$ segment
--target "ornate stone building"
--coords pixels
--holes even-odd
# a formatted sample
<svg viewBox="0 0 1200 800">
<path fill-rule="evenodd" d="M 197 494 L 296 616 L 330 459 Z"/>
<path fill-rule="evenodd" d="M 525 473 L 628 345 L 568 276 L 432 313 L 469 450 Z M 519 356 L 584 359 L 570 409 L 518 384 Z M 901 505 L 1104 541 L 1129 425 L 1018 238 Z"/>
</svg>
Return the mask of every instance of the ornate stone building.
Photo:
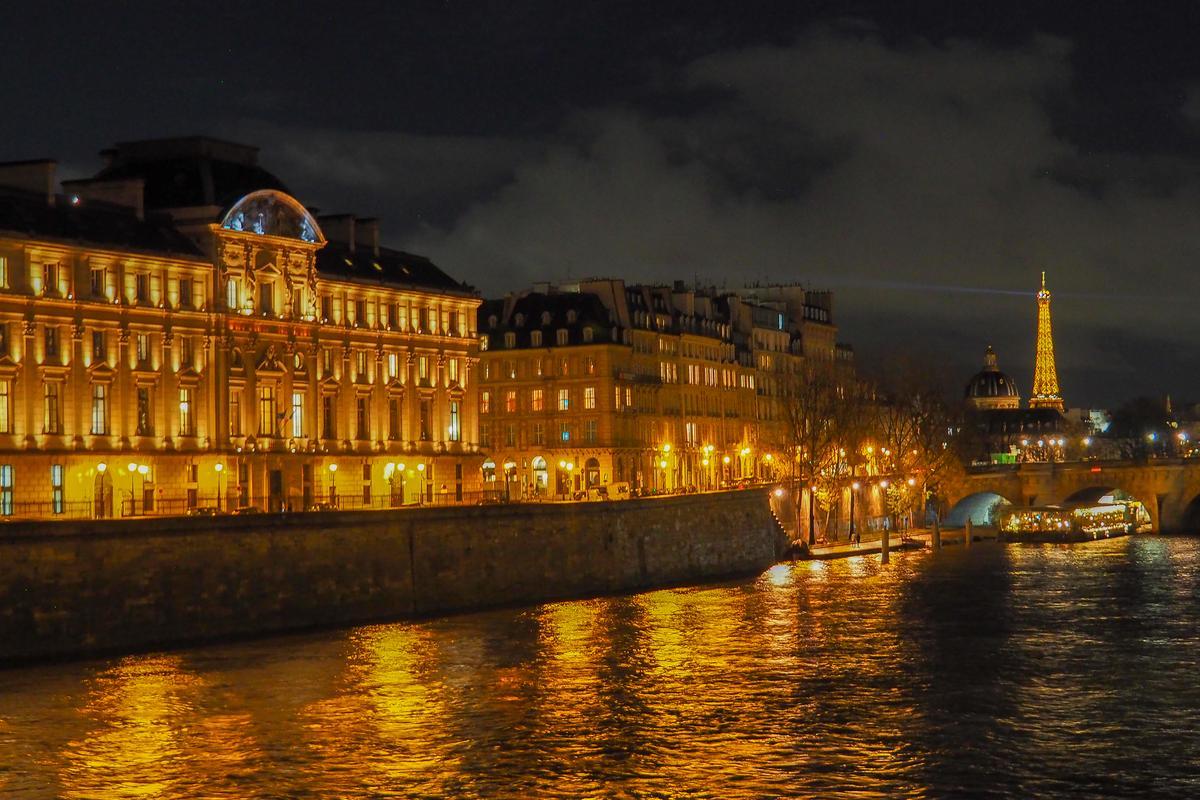
<svg viewBox="0 0 1200 800">
<path fill-rule="evenodd" d="M 125 143 L 106 153 L 110 164 L 92 179 L 65 182 L 58 193 L 52 161 L 0 164 L 0 515 L 88 516 L 181 512 L 196 506 L 300 508 L 333 501 L 340 507 L 382 507 L 404 503 L 469 501 L 478 497 L 480 472 L 475 375 L 478 360 L 477 295 L 423 258 L 380 246 L 376 221 L 345 216 L 317 218 L 257 163 L 256 149 L 209 138 Z"/>
</svg>

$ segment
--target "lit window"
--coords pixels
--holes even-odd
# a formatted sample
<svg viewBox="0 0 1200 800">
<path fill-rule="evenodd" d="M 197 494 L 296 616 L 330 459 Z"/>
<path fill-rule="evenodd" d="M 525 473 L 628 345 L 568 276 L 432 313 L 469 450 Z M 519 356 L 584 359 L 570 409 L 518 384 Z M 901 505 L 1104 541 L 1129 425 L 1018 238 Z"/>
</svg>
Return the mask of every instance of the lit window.
<svg viewBox="0 0 1200 800">
<path fill-rule="evenodd" d="M 454 442 L 460 441 L 459 401 L 451 400 L 449 404 L 449 409 L 450 421 L 448 431 L 448 440 Z"/>
<path fill-rule="evenodd" d="M 451 358 L 447 360 L 448 379 L 453 384 L 457 384 L 459 381 L 459 360 L 456 358 Z"/>
<path fill-rule="evenodd" d="M 276 436 L 276 405 L 275 388 L 271 385 L 259 387 L 259 416 L 258 435 L 263 436 Z"/>
<path fill-rule="evenodd" d="M 558 390 L 558 410 L 563 411 L 569 410 L 570 405 L 569 394 L 569 390 L 565 388 Z"/>
<path fill-rule="evenodd" d="M 505 393 L 505 413 L 515 413 L 517 410 L 517 392 L 514 390 L 507 390 Z"/>
<path fill-rule="evenodd" d="M 584 388 L 584 408 L 590 410 L 596 408 L 596 394 L 595 387 L 589 386 Z"/>
<path fill-rule="evenodd" d="M 304 394 L 301 392 L 293 392 L 292 397 L 292 409 L 291 418 L 292 438 L 302 438 L 304 435 Z"/>
<path fill-rule="evenodd" d="M 181 388 L 179 391 L 179 407 L 180 413 L 179 434 L 182 436 L 191 436 L 195 435 L 194 419 L 193 392 L 192 388 Z"/>
<path fill-rule="evenodd" d="M 570 442 L 570 433 L 569 424 L 564 421 L 560 423 L 559 437 L 561 442 Z"/>
<path fill-rule="evenodd" d="M 107 435 L 107 415 L 106 386 L 102 384 L 93 384 L 92 397 L 91 431 L 92 435 Z"/>
<path fill-rule="evenodd" d="M 14 475 L 12 465 L 4 464 L 0 466 L 0 514 L 7 516 L 11 516 L 13 512 Z"/>
<path fill-rule="evenodd" d="M 60 385 L 55 382 L 44 383 L 44 411 L 43 432 L 47 434 L 59 434 L 61 430 Z"/>
<path fill-rule="evenodd" d="M 241 390 L 232 390 L 230 393 L 229 408 L 229 431 L 231 436 L 240 436 L 242 433 L 241 408 Z"/>
<path fill-rule="evenodd" d="M 359 440 L 366 440 L 370 438 L 369 396 L 358 396 L 356 399 L 356 438 Z"/>
<path fill-rule="evenodd" d="M 539 388 L 540 389 L 533 389 L 531 393 L 531 410 L 537 412 L 544 411 L 544 390 Z"/>
<path fill-rule="evenodd" d="M 64 513 L 64 469 L 62 464 L 52 464 L 50 470 L 50 474 L 52 493 L 52 513 L 57 515 Z"/>
<path fill-rule="evenodd" d="M 480 414 L 490 414 L 490 392 L 485 390 L 480 393 Z"/>
<path fill-rule="evenodd" d="M 138 386 L 136 392 L 136 435 L 141 436 L 152 436 L 154 431 L 153 416 L 150 387 Z"/>
<path fill-rule="evenodd" d="M 11 387 L 9 380 L 0 380 L 0 433 L 11 433 L 10 395 Z"/>
<path fill-rule="evenodd" d="M 390 397 L 388 400 L 388 436 L 389 440 L 397 440 L 401 438 L 402 400 L 398 397 Z"/>
</svg>

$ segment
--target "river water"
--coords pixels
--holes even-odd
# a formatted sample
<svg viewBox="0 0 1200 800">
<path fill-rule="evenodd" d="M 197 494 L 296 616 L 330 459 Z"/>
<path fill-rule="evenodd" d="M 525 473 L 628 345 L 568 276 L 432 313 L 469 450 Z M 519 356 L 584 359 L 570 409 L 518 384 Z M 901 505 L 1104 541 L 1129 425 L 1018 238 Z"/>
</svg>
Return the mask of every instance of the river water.
<svg viewBox="0 0 1200 800">
<path fill-rule="evenodd" d="M 1200 797 L 1200 539 L 1144 537 L 1070 546 L 977 545 L 969 550 L 900 554 L 886 567 L 875 557 L 779 566 L 744 581 L 184 650 L 0 672 L 0 796 L 87 798 L 408 797 L 914 797 Z"/>
</svg>

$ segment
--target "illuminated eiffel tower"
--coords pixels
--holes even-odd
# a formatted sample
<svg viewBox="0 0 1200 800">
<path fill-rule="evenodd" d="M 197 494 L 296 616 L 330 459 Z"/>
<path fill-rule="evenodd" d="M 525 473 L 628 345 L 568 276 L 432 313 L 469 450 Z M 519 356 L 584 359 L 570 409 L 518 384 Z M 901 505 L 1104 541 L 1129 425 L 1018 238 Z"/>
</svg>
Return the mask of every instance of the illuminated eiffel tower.
<svg viewBox="0 0 1200 800">
<path fill-rule="evenodd" d="M 1038 314 L 1035 369 L 1033 387 L 1029 403 L 1030 408 L 1053 408 L 1061 412 L 1065 409 L 1061 395 L 1056 372 L 1051 325 L 1050 309 L 1051 293 L 1046 289 L 1045 274 L 1043 270 L 1041 288 L 1037 294 Z"/>
</svg>

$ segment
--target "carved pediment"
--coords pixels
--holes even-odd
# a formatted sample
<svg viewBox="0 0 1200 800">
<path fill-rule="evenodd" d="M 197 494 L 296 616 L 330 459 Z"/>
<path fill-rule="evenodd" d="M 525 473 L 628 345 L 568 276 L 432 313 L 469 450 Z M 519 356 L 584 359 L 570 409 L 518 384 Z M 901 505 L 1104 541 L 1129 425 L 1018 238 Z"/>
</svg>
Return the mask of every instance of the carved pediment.
<svg viewBox="0 0 1200 800">
<path fill-rule="evenodd" d="M 116 377 L 116 371 L 105 361 L 97 361 L 88 367 L 88 373 L 92 380 L 96 382 L 110 382 Z"/>
<path fill-rule="evenodd" d="M 189 366 L 179 371 L 176 376 L 180 385 L 185 386 L 196 386 L 202 380 L 202 375 L 193 368 Z"/>
<path fill-rule="evenodd" d="M 284 370 L 284 364 L 279 360 L 275 346 L 272 344 L 267 347 L 255 368 L 256 373 L 263 373 L 268 372 L 282 374 Z"/>
</svg>

